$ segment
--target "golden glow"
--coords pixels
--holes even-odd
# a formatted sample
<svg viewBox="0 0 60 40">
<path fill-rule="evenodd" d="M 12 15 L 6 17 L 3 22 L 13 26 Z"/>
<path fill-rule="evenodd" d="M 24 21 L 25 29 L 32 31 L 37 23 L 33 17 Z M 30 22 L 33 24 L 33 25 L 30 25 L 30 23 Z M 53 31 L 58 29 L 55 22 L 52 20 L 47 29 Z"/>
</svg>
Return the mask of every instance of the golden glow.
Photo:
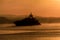
<svg viewBox="0 0 60 40">
<path fill-rule="evenodd" d="M 37 11 L 38 9 L 38 14 L 40 14 L 40 16 L 49 17 L 60 17 L 60 1 L 54 0 L 44 0 L 46 1 L 42 0 L 41 4 L 39 1 L 37 8 L 36 6 Z M 36 11 L 35 10 L 35 12 L 36 12 Z"/>
<path fill-rule="evenodd" d="M 60 17 L 60 0 L 1 0 L 0 3 L 0 14 L 5 15 L 25 15 L 26 13 L 26 15 L 30 13 L 31 12 L 33 12 L 34 15 L 45 17 Z"/>
</svg>

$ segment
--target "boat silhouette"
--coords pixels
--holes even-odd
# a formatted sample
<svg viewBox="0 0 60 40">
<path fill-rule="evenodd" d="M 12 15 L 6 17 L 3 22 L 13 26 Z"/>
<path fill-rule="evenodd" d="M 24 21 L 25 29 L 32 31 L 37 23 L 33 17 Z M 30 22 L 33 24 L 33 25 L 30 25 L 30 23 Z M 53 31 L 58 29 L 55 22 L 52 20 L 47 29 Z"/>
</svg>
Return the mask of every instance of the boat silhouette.
<svg viewBox="0 0 60 40">
<path fill-rule="evenodd" d="M 32 14 L 31 14 L 26 18 L 25 18 L 22 20 L 18 20 L 13 23 L 17 26 L 29 26 L 36 25 L 40 25 L 39 21 L 35 18 L 34 18 Z"/>
</svg>

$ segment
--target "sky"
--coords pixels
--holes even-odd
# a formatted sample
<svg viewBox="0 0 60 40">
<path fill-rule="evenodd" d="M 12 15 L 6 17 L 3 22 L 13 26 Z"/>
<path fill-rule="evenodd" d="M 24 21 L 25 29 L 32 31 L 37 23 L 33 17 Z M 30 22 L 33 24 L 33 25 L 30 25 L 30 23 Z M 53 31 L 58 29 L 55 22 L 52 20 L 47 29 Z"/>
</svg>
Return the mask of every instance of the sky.
<svg viewBox="0 0 60 40">
<path fill-rule="evenodd" d="M 0 0 L 0 16 L 7 15 L 14 15 L 18 16 L 23 15 L 29 15 L 31 11 L 34 16 L 47 17 L 60 17 L 60 0 Z"/>
</svg>

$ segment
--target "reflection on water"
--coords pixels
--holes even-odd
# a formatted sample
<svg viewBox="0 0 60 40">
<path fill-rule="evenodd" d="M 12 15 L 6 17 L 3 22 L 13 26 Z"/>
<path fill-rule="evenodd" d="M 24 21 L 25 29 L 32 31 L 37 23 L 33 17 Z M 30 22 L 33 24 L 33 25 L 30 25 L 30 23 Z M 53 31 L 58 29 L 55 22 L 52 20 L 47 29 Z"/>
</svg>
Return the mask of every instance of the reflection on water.
<svg viewBox="0 0 60 40">
<path fill-rule="evenodd" d="M 60 23 L 42 23 L 42 25 L 47 26 L 60 26 Z"/>
<path fill-rule="evenodd" d="M 12 31 L 12 28 L 13 30 L 17 30 L 17 29 L 31 29 L 32 30 L 33 29 L 34 30 L 34 29 L 37 29 L 37 31 L 35 30 L 36 31 L 36 33 L 29 33 L 29 32 L 28 33 L 8 34 L 8 35 L 6 34 L 4 35 L 2 34 L 0 35 L 0 40 L 60 40 L 60 33 L 59 33 L 59 35 L 56 34 L 55 33 L 49 34 L 44 32 L 45 30 L 43 30 L 42 34 L 41 32 L 38 33 L 37 31 L 38 31 L 38 29 L 60 29 L 60 23 L 50 23 L 49 25 L 48 23 L 42 23 L 42 25 L 37 25 L 37 26 L 25 26 L 25 27 L 21 27 L 21 26 L 20 27 L 17 27 L 14 24 L 1 24 L 0 27 L 4 27 L 4 28 L 0 28 L 0 30 L 2 29 L 6 29 L 6 31 L 11 30 Z M 60 32 L 60 30 L 58 30 L 56 32 Z M 5 27 L 9 27 L 9 28 L 5 28 Z M 50 30 L 46 30 L 46 32 Z M 50 32 L 53 32 L 53 31 L 50 31 Z M 15 26 L 14 28 L 13 26 Z M 26 34 L 28 34 L 28 36 Z M 1 34 L 1 31 L 0 31 Z M 10 28 L 10 27 L 12 27 Z M 42 30 L 41 31 L 42 31 Z M 36 36 L 35 36 L 36 35 Z M 45 35 L 45 36 L 44 35 Z"/>
<path fill-rule="evenodd" d="M 11 27 L 16 25 L 14 24 L 10 23 L 12 24 L 6 23 L 8 24 L 0 24 L 0 27 Z"/>
<path fill-rule="evenodd" d="M 45 37 L 33 36 L 26 36 L 14 35 L 0 35 L 0 40 L 60 40 L 60 37 Z"/>
<path fill-rule="evenodd" d="M 60 29 L 60 23 L 42 23 L 41 28 L 48 29 Z"/>
</svg>

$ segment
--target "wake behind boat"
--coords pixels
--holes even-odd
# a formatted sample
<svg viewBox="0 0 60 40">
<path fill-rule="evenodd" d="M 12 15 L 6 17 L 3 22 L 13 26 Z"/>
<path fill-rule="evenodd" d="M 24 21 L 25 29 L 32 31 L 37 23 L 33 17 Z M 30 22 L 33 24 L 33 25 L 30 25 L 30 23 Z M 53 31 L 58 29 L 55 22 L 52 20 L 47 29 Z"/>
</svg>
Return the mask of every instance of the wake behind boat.
<svg viewBox="0 0 60 40">
<path fill-rule="evenodd" d="M 23 33 L 21 34 L 26 33 L 34 33 L 32 34 L 38 33 L 35 35 L 39 35 L 37 34 L 42 35 L 44 34 L 45 36 L 46 34 L 49 35 L 53 35 L 51 34 L 56 35 L 60 35 L 60 27 L 55 27 L 51 26 L 49 27 L 41 25 L 36 25 L 38 26 L 27 26 L 21 27 L 15 26 L 17 27 L 12 27 L 8 28 L 10 27 L 4 28 L 0 28 L 0 34 L 19 34 Z M 43 34 L 41 34 L 41 33 L 42 33 Z"/>
</svg>

